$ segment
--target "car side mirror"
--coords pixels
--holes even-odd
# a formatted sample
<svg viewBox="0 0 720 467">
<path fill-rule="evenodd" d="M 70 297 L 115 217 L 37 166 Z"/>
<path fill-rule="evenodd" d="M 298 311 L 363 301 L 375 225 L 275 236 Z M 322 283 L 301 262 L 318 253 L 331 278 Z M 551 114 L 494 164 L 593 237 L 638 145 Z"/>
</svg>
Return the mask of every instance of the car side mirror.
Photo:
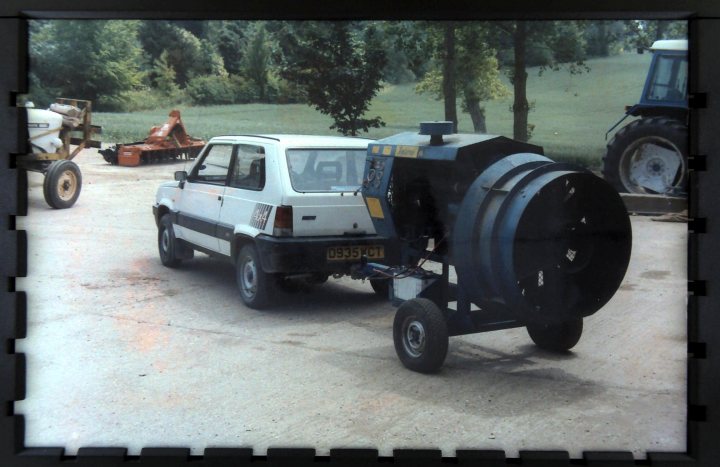
<svg viewBox="0 0 720 467">
<path fill-rule="evenodd" d="M 176 171 L 174 174 L 174 179 L 179 182 L 180 182 L 178 187 L 183 188 L 188 175 L 186 171 Z"/>
</svg>

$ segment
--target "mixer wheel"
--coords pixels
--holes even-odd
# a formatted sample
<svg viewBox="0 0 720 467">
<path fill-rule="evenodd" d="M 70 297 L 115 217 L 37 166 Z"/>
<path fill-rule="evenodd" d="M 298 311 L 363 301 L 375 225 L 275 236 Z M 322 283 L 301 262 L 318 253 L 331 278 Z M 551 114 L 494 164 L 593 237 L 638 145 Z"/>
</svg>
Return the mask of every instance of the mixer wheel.
<svg viewBox="0 0 720 467">
<path fill-rule="evenodd" d="M 414 298 L 403 303 L 398 309 L 394 318 L 393 329 L 394 346 L 397 354 L 404 366 L 411 370 L 423 373 L 430 373 L 438 371 L 446 358 L 449 340 L 446 320 L 442 312 L 434 302 L 424 298 Z"/>
<path fill-rule="evenodd" d="M 527 325 L 527 331 L 534 343 L 539 347 L 543 349 L 558 352 L 562 352 L 567 351 L 577 344 L 581 336 L 583 328 L 583 321 L 580 317 L 557 323 L 532 323 Z"/>
</svg>

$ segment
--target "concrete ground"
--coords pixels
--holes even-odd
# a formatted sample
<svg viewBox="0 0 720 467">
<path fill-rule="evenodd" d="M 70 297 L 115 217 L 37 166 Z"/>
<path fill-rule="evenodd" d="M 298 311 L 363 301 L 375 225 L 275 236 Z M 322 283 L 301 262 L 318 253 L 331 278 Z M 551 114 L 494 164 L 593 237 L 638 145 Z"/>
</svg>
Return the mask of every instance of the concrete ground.
<svg viewBox="0 0 720 467">
<path fill-rule="evenodd" d="M 390 456 L 393 448 L 440 448 L 445 456 L 453 456 L 456 448 L 503 449 L 510 458 L 527 449 L 563 449 L 576 459 L 586 450 L 623 450 L 643 459 L 648 451 L 684 451 L 686 418 L 686 225 L 633 217 L 634 251 L 623 286 L 607 306 L 585 321 L 585 334 L 570 354 L 556 355 L 535 348 L 523 328 L 451 338 L 449 354 L 441 373 L 429 376 L 406 371 L 395 355 L 392 340 L 393 306 L 374 296 L 369 284 L 347 279 L 332 280 L 308 293 L 281 296 L 277 308 L 261 312 L 245 308 L 236 289 L 233 266 L 200 254 L 177 271 L 164 268 L 158 259 L 151 207 L 157 185 L 185 166 L 181 163 L 127 168 L 107 165 L 95 151 L 86 151 L 77 158 L 85 180 L 79 200 L 71 210 L 51 210 L 42 199 L 42 175 L 29 173 L 29 215 L 18 219 L 18 228 L 29 230 L 29 277 L 17 280 L 17 289 L 28 291 L 28 337 L 15 345 L 27 358 L 27 400 L 16 402 L 14 411 L 25 416 L 27 447 L 63 446 L 69 455 L 86 446 L 127 447 L 130 454 L 139 454 L 141 447 L 190 447 L 199 456 L 205 447 L 253 447 L 256 455 L 263 455 L 268 447 L 316 447 L 318 455 L 327 455 L 332 447 L 373 447 Z"/>
</svg>

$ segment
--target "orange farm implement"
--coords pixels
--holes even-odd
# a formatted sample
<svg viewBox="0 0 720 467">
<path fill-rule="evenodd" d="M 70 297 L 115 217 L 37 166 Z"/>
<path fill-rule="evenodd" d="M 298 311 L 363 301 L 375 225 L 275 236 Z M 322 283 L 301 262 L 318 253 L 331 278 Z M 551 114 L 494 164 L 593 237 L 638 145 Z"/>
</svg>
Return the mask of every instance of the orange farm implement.
<svg viewBox="0 0 720 467">
<path fill-rule="evenodd" d="M 204 146 L 206 142 L 188 135 L 178 110 L 172 110 L 166 123 L 161 126 L 152 127 L 145 141 L 118 145 L 99 151 L 105 160 L 113 165 L 130 166 L 182 159 L 192 159 L 196 157 Z"/>
<path fill-rule="evenodd" d="M 75 203 L 80 193 L 82 182 L 80 168 L 71 160 L 84 148 L 100 148 L 100 142 L 93 139 L 93 134 L 101 132 L 101 127 L 91 124 L 92 106 L 91 101 L 85 100 L 58 98 L 47 110 L 37 109 L 30 104 L 26 104 L 29 142 L 32 148 L 32 153 L 17 156 L 17 166 L 22 169 L 41 173 L 45 176 L 43 187 L 44 198 L 49 206 L 58 209 L 69 208 Z"/>
</svg>

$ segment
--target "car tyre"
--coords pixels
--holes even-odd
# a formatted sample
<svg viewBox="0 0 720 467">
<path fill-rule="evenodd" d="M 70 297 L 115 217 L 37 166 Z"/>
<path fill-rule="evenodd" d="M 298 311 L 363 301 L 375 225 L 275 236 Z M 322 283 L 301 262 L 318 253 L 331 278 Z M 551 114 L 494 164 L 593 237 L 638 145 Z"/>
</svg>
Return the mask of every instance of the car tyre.
<svg viewBox="0 0 720 467">
<path fill-rule="evenodd" d="M 158 248 L 161 261 L 164 266 L 172 268 L 179 266 L 183 259 L 191 259 L 193 256 L 193 250 L 183 243 L 183 241 L 175 237 L 172 220 L 169 214 L 164 214 L 160 220 L 158 232 Z"/>
<path fill-rule="evenodd" d="M 255 309 L 262 309 L 267 307 L 271 301 L 271 297 L 275 296 L 277 285 L 277 278 L 263 271 L 256 248 L 253 244 L 246 244 L 241 248 L 236 261 L 236 279 L 242 300 L 249 307 Z"/>
<path fill-rule="evenodd" d="M 422 373 L 432 373 L 438 371 L 446 358 L 449 342 L 447 324 L 443 313 L 435 303 L 425 298 L 414 298 L 403 303 L 398 309 L 395 316 L 393 326 L 393 339 L 396 352 L 403 365 L 410 370 Z"/>
</svg>

